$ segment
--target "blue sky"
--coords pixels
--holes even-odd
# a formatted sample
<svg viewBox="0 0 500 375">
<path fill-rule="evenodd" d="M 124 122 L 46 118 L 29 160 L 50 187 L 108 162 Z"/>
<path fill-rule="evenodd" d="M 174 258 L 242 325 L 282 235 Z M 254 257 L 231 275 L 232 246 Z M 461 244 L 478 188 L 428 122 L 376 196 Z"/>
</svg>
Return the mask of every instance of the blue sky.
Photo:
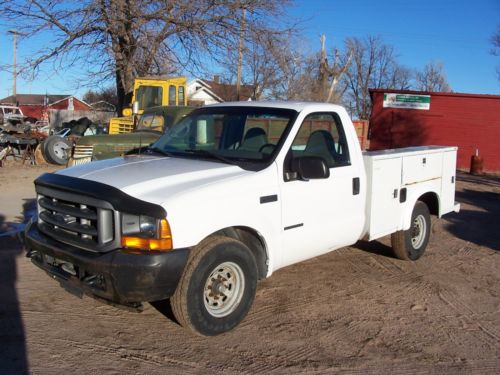
<svg viewBox="0 0 500 375">
<path fill-rule="evenodd" d="M 385 43 L 393 45 L 397 51 L 399 63 L 411 68 L 422 68 L 427 62 L 438 61 L 444 64 L 449 83 L 455 92 L 461 92 L 491 94 L 500 94 L 500 85 L 496 73 L 496 66 L 500 65 L 500 57 L 492 56 L 489 52 L 492 47 L 490 39 L 500 22 L 500 0 L 421 0 L 415 1 L 393 0 L 378 1 L 360 0 L 297 0 L 288 13 L 293 17 L 302 17 L 302 36 L 305 48 L 311 51 L 319 49 L 319 37 L 323 32 L 326 36 L 328 49 L 335 47 L 342 48 L 345 37 L 363 37 L 369 35 L 379 35 Z M 87 88 L 78 87 L 78 71 L 53 73 L 51 64 L 44 67 L 33 82 L 18 76 L 17 93 L 53 93 L 83 95 Z M 13 50 L 12 38 L 6 31 L 16 26 L 0 21 L 0 66 L 11 63 Z M 0 71 L 0 98 L 12 93 L 12 74 L 5 71 Z M 18 61 L 29 55 L 31 51 L 39 46 L 40 40 L 23 40 L 18 45 Z"/>
<path fill-rule="evenodd" d="M 496 75 L 496 67 L 500 62 L 500 57 L 492 56 L 489 52 L 492 47 L 490 39 L 500 21 L 500 0 L 421 0 L 415 1 L 393 0 L 378 1 L 356 0 L 312 0 L 298 3 L 291 13 L 308 19 L 304 25 L 306 37 L 319 45 L 319 34 L 324 33 L 327 38 L 327 45 L 341 47 L 345 38 L 350 36 L 361 37 L 368 35 L 380 35 L 386 43 L 395 46 L 400 63 L 411 68 L 422 68 L 428 61 L 439 61 L 444 64 L 449 83 L 454 91 L 475 93 L 500 94 L 500 84 Z"/>
</svg>

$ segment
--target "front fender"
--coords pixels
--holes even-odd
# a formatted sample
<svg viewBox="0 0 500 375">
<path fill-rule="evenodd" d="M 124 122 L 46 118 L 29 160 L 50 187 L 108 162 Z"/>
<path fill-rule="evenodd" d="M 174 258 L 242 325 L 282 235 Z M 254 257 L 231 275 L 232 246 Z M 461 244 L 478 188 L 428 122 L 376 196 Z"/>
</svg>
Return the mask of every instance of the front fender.
<svg viewBox="0 0 500 375">
<path fill-rule="evenodd" d="M 277 181 L 276 168 L 272 166 L 265 170 L 243 177 L 239 176 L 231 180 L 227 180 L 198 188 L 187 189 L 178 196 L 174 196 L 164 202 L 164 207 L 167 212 L 167 218 L 171 227 L 174 247 L 188 248 L 195 246 L 207 237 L 226 228 L 245 227 L 258 234 L 261 239 L 265 244 L 269 265 L 268 269 L 271 273 L 281 250 L 281 202 L 278 184 L 270 184 L 269 181 Z M 274 199 L 267 201 L 262 197 L 273 197 Z"/>
</svg>

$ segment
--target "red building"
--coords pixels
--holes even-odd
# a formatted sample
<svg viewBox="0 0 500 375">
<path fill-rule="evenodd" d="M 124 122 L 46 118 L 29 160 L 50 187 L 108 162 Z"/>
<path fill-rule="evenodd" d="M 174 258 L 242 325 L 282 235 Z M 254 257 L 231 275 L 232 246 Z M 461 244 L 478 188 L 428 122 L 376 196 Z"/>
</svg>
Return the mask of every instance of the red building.
<svg viewBox="0 0 500 375">
<path fill-rule="evenodd" d="M 24 115 L 30 117 L 40 120 L 46 119 L 49 109 L 59 109 L 81 111 L 87 111 L 91 110 L 91 106 L 75 97 L 66 95 L 17 94 L 15 99 L 11 96 L 1 99 L 0 100 L 0 104 L 5 104 L 16 105 L 20 107 Z"/>
<path fill-rule="evenodd" d="M 370 119 L 370 150 L 425 145 L 437 145 L 458 146 L 457 169 L 468 170 L 470 166 L 471 156 L 477 153 L 484 159 L 484 170 L 491 172 L 500 172 L 500 95 L 486 95 L 455 93 L 443 93 L 373 89 L 370 92 L 373 105 L 372 113 Z"/>
</svg>

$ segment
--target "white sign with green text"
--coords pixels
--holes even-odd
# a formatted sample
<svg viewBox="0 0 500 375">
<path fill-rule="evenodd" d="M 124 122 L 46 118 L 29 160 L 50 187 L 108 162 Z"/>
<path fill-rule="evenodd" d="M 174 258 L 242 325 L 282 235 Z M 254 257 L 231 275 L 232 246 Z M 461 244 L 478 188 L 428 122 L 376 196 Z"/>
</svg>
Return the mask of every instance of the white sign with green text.
<svg viewBox="0 0 500 375">
<path fill-rule="evenodd" d="M 422 95 L 402 94 L 384 93 L 383 107 L 386 108 L 416 109 L 421 110 L 429 110 L 431 97 L 430 95 Z"/>
</svg>

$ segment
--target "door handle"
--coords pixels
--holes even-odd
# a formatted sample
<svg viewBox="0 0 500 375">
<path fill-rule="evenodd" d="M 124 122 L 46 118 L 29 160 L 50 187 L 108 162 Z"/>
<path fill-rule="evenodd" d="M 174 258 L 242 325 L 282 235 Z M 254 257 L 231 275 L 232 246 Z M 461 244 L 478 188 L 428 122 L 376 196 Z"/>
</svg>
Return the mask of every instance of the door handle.
<svg viewBox="0 0 500 375">
<path fill-rule="evenodd" d="M 354 179 L 353 177 L 352 183 L 353 195 L 359 195 L 360 191 L 360 179 L 359 177 L 355 177 Z"/>
</svg>

